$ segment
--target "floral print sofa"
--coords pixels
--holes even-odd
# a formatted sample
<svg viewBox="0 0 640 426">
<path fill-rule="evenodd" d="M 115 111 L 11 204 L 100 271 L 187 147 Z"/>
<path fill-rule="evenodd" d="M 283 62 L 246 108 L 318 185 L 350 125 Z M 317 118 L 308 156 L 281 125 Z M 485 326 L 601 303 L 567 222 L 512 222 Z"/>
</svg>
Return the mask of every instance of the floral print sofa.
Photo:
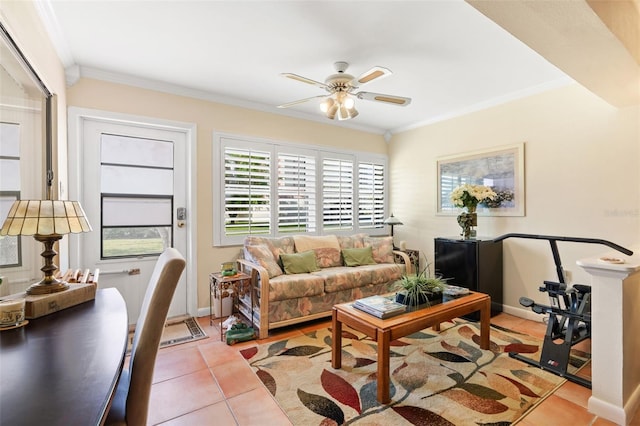
<svg viewBox="0 0 640 426">
<path fill-rule="evenodd" d="M 392 237 L 370 237 L 365 234 L 358 234 L 351 236 L 314 236 L 304 235 L 276 238 L 250 236 L 245 239 L 243 247 L 243 258 L 238 260 L 239 270 L 251 275 L 254 288 L 254 321 L 259 325 L 259 338 L 267 338 L 269 330 L 331 315 L 333 305 L 351 301 L 371 295 L 387 293 L 391 284 L 400 278 L 404 272 L 411 273 L 411 262 L 405 253 L 393 250 Z M 365 253 L 368 261 L 358 260 L 354 261 L 352 257 L 354 253 L 358 256 Z M 293 263 L 298 257 L 305 260 L 302 267 Z M 402 259 L 402 263 L 396 263 L 395 258 Z"/>
</svg>

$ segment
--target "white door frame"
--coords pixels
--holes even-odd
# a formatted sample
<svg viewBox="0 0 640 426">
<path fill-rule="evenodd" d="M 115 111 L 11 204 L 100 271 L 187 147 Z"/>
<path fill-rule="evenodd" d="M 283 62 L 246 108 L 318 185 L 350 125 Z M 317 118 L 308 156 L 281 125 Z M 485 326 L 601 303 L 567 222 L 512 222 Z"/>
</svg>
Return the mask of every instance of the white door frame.
<svg viewBox="0 0 640 426">
<path fill-rule="evenodd" d="M 186 265 L 187 310 L 189 315 L 197 316 L 197 259 L 196 255 L 197 241 L 197 229 L 196 166 L 197 126 L 193 123 L 188 123 L 134 115 L 77 107 L 68 107 L 68 155 L 69 193 L 70 199 L 82 202 L 81 197 L 82 164 L 83 160 L 82 141 L 83 128 L 85 120 L 100 121 L 116 124 L 133 125 L 184 133 L 187 141 L 186 152 L 186 192 L 185 196 L 187 211 L 187 253 L 185 253 Z M 69 265 L 80 265 L 80 238 L 73 234 L 69 234 Z"/>
</svg>

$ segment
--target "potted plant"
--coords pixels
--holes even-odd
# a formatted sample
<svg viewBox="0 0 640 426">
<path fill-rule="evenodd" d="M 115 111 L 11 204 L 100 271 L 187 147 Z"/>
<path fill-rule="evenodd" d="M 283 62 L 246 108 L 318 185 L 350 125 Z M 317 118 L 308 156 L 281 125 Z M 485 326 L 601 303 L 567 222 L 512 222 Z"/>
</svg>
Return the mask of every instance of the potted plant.
<svg viewBox="0 0 640 426">
<path fill-rule="evenodd" d="M 438 276 L 431 276 L 429 265 L 419 273 L 415 275 L 403 275 L 401 279 L 392 284 L 391 290 L 397 290 L 396 297 L 396 301 L 406 305 L 411 308 L 415 308 L 421 305 L 425 305 L 429 306 L 433 303 L 437 303 L 442 300 L 442 295 L 446 285 L 446 279 Z"/>
</svg>

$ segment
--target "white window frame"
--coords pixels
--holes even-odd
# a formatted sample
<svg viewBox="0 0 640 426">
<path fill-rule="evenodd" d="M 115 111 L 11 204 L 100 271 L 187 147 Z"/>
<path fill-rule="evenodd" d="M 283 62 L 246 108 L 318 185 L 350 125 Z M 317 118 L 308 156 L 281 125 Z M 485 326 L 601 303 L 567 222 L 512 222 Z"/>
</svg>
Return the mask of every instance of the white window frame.
<svg viewBox="0 0 640 426">
<path fill-rule="evenodd" d="M 386 235 L 383 223 L 376 227 L 366 226 L 360 227 L 358 203 L 359 199 L 358 186 L 358 178 L 359 164 L 363 162 L 381 164 L 384 168 L 384 217 L 388 217 L 388 157 L 384 154 L 337 149 L 332 147 L 305 144 L 274 140 L 220 132 L 213 132 L 212 158 L 213 226 L 213 246 L 226 246 L 241 245 L 246 235 L 226 236 L 224 226 L 224 149 L 228 146 L 244 149 L 250 149 L 266 151 L 270 152 L 271 157 L 271 186 L 270 190 L 271 198 L 271 211 L 270 234 L 258 234 L 267 237 L 278 237 L 292 234 L 278 232 L 277 213 L 277 163 L 278 153 L 311 155 L 316 157 L 316 231 L 307 233 L 313 235 L 323 235 L 327 234 L 348 235 L 363 232 L 372 235 Z M 323 229 L 322 201 L 322 179 L 323 173 L 322 166 L 324 158 L 334 158 L 347 159 L 353 162 L 354 178 L 353 207 L 353 226 L 349 229 Z"/>
</svg>

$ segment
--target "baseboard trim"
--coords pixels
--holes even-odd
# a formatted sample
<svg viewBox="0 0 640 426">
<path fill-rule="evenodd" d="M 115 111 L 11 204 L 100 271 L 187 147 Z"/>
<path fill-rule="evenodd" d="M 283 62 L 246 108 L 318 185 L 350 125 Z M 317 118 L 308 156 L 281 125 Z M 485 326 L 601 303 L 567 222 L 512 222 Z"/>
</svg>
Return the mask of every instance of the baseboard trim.
<svg viewBox="0 0 640 426">
<path fill-rule="evenodd" d="M 507 305 L 503 305 L 503 312 L 511 315 L 519 317 L 525 319 L 537 322 L 543 322 L 547 315 L 537 314 L 529 309 L 524 309 L 516 307 L 509 306 Z"/>
<path fill-rule="evenodd" d="M 624 407 L 620 407 L 593 396 L 590 397 L 588 401 L 588 411 L 596 415 L 619 425 L 628 425 L 629 423 L 640 406 L 640 386 L 638 386 L 628 400 Z"/>
<path fill-rule="evenodd" d="M 618 407 L 608 402 L 599 399 L 593 396 L 588 399 L 588 411 L 596 415 L 619 425 L 627 425 L 626 418 L 627 416 L 623 407 Z"/>
</svg>

